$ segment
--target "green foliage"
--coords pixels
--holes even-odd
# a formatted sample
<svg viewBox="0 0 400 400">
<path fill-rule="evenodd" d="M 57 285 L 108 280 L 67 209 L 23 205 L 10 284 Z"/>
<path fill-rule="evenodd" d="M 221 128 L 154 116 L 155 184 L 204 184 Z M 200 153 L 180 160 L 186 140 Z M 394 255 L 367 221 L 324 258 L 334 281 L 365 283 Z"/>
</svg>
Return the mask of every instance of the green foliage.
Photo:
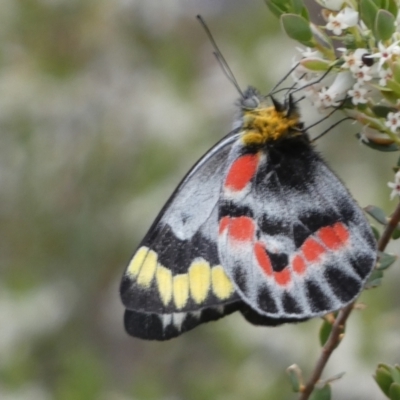
<svg viewBox="0 0 400 400">
<path fill-rule="evenodd" d="M 321 387 L 322 388 L 316 387 L 310 397 L 310 400 L 331 400 L 331 385 L 328 383 Z"/>
<path fill-rule="evenodd" d="M 391 400 L 400 400 L 400 368 L 397 364 L 393 367 L 387 364 L 380 363 L 378 366 L 375 373 L 374 378 L 380 388 L 387 398 Z"/>
</svg>

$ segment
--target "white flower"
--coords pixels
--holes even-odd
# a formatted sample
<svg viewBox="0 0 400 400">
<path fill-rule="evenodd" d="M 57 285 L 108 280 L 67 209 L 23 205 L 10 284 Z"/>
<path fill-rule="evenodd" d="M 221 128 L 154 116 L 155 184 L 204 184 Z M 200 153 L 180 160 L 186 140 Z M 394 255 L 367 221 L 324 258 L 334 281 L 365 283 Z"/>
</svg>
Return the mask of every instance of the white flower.
<svg viewBox="0 0 400 400">
<path fill-rule="evenodd" d="M 353 85 L 354 81 L 352 74 L 348 71 L 340 71 L 336 76 L 334 80 L 329 89 L 330 92 L 335 93 L 337 94 L 335 95 L 341 95 L 346 93 L 349 88 Z"/>
<path fill-rule="evenodd" d="M 395 196 L 400 196 L 400 169 L 395 175 L 395 182 L 388 182 L 388 187 L 392 189 L 392 191 L 390 195 L 390 199 L 393 200 Z"/>
<path fill-rule="evenodd" d="M 368 54 L 368 50 L 361 48 L 355 50 L 355 52 L 347 54 L 343 54 L 343 56 L 342 56 L 344 60 L 345 61 L 341 67 L 343 69 L 349 69 L 353 72 L 357 72 L 359 68 L 363 66 L 363 63 L 362 58 L 364 54 Z M 345 48 L 340 48 L 337 50 L 343 51 L 347 51 L 347 49 Z"/>
<path fill-rule="evenodd" d="M 304 49 L 300 48 L 301 47 L 296 47 L 296 48 L 301 54 L 302 58 L 316 58 L 323 59 L 323 57 L 321 53 L 317 50 L 312 49 L 308 47 Z"/>
<path fill-rule="evenodd" d="M 360 141 L 364 142 L 366 143 L 371 142 L 379 144 L 389 144 L 393 143 L 393 142 L 386 133 L 381 132 L 376 129 L 372 128 L 368 125 L 364 125 L 360 134 Z"/>
<path fill-rule="evenodd" d="M 379 52 L 371 55 L 371 57 L 375 58 L 379 58 L 379 69 L 381 69 L 383 65 L 386 61 L 391 59 L 393 55 L 399 55 L 400 53 L 400 47 L 398 44 L 400 41 L 396 41 L 396 42 L 387 47 L 385 47 L 380 41 L 378 44 Z"/>
<path fill-rule="evenodd" d="M 400 125 L 400 112 L 389 112 L 386 118 L 385 125 L 386 126 L 394 133 L 396 133 L 398 127 L 399 129 Z"/>
<path fill-rule="evenodd" d="M 381 69 L 379 72 L 379 78 L 380 76 L 379 85 L 385 87 L 388 79 L 392 79 L 393 78 L 393 74 L 390 68 L 386 69 Z"/>
<path fill-rule="evenodd" d="M 330 89 L 325 87 L 320 90 L 318 94 L 319 100 L 319 104 L 323 107 L 325 108 L 333 106 L 334 107 L 338 106 L 340 103 L 337 101 L 335 101 L 337 95 L 338 94 L 334 92 L 329 90 Z"/>
<path fill-rule="evenodd" d="M 355 83 L 352 89 L 348 91 L 348 95 L 352 98 L 352 102 L 354 105 L 367 103 L 368 100 L 367 100 L 366 96 L 368 92 L 367 89 L 360 84 L 359 83 Z"/>
<path fill-rule="evenodd" d="M 335 15 L 333 13 L 329 14 L 328 18 L 328 22 L 325 29 L 331 30 L 335 35 L 341 35 L 343 30 L 356 25 L 358 21 L 358 12 L 351 8 L 346 7 Z"/>
<path fill-rule="evenodd" d="M 359 69 L 355 72 L 353 72 L 353 76 L 357 79 L 357 83 L 363 84 L 362 83 L 372 80 L 371 69 L 371 68 L 367 66 L 364 65 L 364 66 L 357 68 Z"/>
</svg>

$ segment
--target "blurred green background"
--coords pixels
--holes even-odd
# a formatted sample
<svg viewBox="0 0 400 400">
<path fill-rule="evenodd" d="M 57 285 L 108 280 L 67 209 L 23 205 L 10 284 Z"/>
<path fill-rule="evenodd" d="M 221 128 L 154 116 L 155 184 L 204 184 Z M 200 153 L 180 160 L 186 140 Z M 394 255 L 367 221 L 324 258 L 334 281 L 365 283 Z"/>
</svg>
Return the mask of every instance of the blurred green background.
<svg viewBox="0 0 400 400">
<path fill-rule="evenodd" d="M 293 399 L 284 370 L 295 362 L 308 374 L 319 351 L 317 338 L 320 320 L 268 329 L 252 327 L 235 314 L 216 323 L 206 324 L 170 342 L 154 343 L 128 337 L 123 330 L 123 309 L 117 292 L 121 275 L 140 239 L 181 177 L 196 159 L 231 129 L 237 93 L 222 72 L 212 53 L 213 49 L 194 16 L 202 13 L 242 87 L 252 83 L 265 93 L 287 72 L 296 53 L 296 44 L 281 36 L 279 24 L 262 1 L 206 0 L 0 0 L 0 221 L 0 400 L 108 400 Z M 398 293 L 399 276 L 397 264 L 389 272 L 383 286 L 361 296 L 368 308 L 351 316 L 346 339 L 334 355 L 324 376 L 346 371 L 345 377 L 334 385 L 335 399 L 383 399 L 371 376 L 378 361 L 399 362 L 400 342 L 399 298 Z M 356 141 L 351 124 L 346 122 L 319 141 L 317 147 L 354 194 L 361 205 L 376 204 L 390 212 L 393 208 L 386 183 L 394 179 L 390 168 L 397 156 L 374 152 Z M 304 109 L 305 120 L 312 122 L 316 116 Z"/>
</svg>

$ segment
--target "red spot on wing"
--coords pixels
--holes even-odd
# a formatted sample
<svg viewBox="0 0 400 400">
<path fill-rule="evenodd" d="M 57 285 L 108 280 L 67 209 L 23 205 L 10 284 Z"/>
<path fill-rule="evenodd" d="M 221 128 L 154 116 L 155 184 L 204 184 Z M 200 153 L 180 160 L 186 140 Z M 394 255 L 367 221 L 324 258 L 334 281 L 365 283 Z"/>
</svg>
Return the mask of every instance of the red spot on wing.
<svg viewBox="0 0 400 400">
<path fill-rule="evenodd" d="M 317 242 L 312 238 L 309 238 L 303 243 L 302 248 L 303 254 L 306 260 L 310 262 L 316 261 L 325 251 L 325 249 Z"/>
<path fill-rule="evenodd" d="M 230 220 L 230 218 L 226 216 L 219 221 L 219 234 L 221 234 L 225 231 L 229 224 Z"/>
<path fill-rule="evenodd" d="M 249 241 L 253 240 L 254 235 L 255 231 L 255 225 L 253 219 L 245 216 L 235 218 L 231 218 L 229 224 L 228 233 L 231 239 L 242 241 Z"/>
<path fill-rule="evenodd" d="M 231 190 L 238 191 L 242 190 L 253 177 L 257 168 L 259 158 L 257 154 L 248 154 L 243 156 L 242 156 L 235 160 L 228 172 L 225 182 L 225 186 Z"/>
<path fill-rule="evenodd" d="M 343 245 L 342 241 L 339 236 L 336 232 L 334 228 L 329 226 L 330 227 L 325 227 L 321 228 L 318 232 L 318 236 L 321 240 L 328 248 L 332 250 L 336 250 L 337 249 Z"/>
<path fill-rule="evenodd" d="M 348 230 L 344 224 L 339 222 L 333 226 L 333 228 L 336 234 L 344 244 L 345 243 L 348 241 L 350 235 Z"/>
<path fill-rule="evenodd" d="M 298 274 L 303 274 L 306 270 L 306 264 L 304 260 L 300 255 L 296 255 L 293 259 L 292 264 L 293 270 Z"/>
<path fill-rule="evenodd" d="M 263 244 L 259 242 L 256 242 L 254 246 L 254 250 L 256 258 L 260 266 L 267 275 L 271 276 L 273 273 L 271 262 L 266 252 Z"/>
<path fill-rule="evenodd" d="M 288 268 L 284 268 L 283 270 L 278 272 L 274 272 L 274 277 L 277 284 L 281 286 L 285 286 L 290 283 L 291 279 L 291 277 L 290 272 Z"/>
</svg>

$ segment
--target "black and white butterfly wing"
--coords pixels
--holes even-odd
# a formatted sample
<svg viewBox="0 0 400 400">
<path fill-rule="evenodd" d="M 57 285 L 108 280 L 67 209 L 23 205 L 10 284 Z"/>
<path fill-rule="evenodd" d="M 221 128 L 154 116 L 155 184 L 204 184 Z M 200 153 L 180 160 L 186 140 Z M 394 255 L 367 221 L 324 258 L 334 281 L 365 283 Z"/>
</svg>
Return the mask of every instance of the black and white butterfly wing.
<svg viewBox="0 0 400 400">
<path fill-rule="evenodd" d="M 232 150 L 220 202 L 219 223 L 219 251 L 221 261 L 243 300 L 258 314 L 277 319 L 301 320 L 324 314 L 342 307 L 352 301 L 360 292 L 376 261 L 376 245 L 370 228 L 362 212 L 343 185 L 313 149 L 305 137 L 273 142 L 261 148 L 253 147 L 249 148 L 238 142 Z"/>
</svg>

